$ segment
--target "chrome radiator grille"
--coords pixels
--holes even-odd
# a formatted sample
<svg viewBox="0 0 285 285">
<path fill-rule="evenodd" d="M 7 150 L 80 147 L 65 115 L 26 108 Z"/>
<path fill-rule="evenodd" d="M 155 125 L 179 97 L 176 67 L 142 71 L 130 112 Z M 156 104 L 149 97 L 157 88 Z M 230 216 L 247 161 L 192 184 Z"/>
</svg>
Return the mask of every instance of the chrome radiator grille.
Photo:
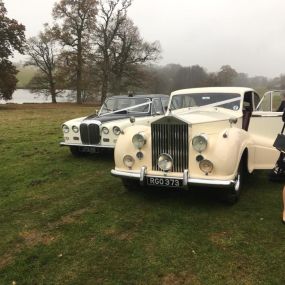
<svg viewBox="0 0 285 285">
<path fill-rule="evenodd" d="M 80 125 L 80 134 L 82 143 L 88 145 L 94 145 L 99 143 L 100 141 L 100 130 L 98 125 L 96 124 L 88 124 L 84 123 Z"/>
<path fill-rule="evenodd" d="M 164 153 L 171 155 L 173 159 L 173 166 L 170 172 L 182 172 L 186 169 L 188 169 L 188 152 L 189 148 L 188 141 L 188 125 L 184 123 L 180 124 L 175 123 L 169 124 L 152 124 L 151 128 L 152 144 L 152 166 L 153 170 L 160 170 L 157 164 L 159 156 Z"/>
</svg>

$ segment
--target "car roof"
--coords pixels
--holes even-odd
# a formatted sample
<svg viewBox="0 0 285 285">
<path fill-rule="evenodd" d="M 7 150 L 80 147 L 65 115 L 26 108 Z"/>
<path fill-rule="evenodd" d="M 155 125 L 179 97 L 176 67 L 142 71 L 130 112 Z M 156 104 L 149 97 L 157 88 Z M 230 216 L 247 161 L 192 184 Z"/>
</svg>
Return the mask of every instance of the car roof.
<svg viewBox="0 0 285 285">
<path fill-rule="evenodd" d="M 245 87 L 204 87 L 200 88 L 195 88 L 183 89 L 172 92 L 171 95 L 176 95 L 183 94 L 188 93 L 186 94 L 193 93 L 235 93 L 242 94 L 249 91 L 254 91 L 254 89 Z"/>
<path fill-rule="evenodd" d="M 107 99 L 115 98 L 119 99 L 130 98 L 169 98 L 169 95 L 163 94 L 144 94 L 142 95 L 131 95 L 133 96 L 125 95 L 118 95 L 107 97 Z"/>
</svg>

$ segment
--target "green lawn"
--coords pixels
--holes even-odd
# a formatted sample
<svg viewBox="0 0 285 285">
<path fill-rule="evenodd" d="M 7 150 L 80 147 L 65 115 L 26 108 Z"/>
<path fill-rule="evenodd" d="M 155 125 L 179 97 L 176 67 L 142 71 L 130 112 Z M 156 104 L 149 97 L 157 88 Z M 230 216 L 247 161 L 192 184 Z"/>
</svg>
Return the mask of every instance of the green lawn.
<svg viewBox="0 0 285 285">
<path fill-rule="evenodd" d="M 150 190 L 129 193 L 125 190 L 120 180 L 109 175 L 113 165 L 112 155 L 94 155 L 81 158 L 73 158 L 67 148 L 60 148 L 61 133 L 60 124 L 66 120 L 91 113 L 94 107 L 74 106 L 70 105 L 0 106 L 0 162 L 0 284 L 50 284 L 175 284 L 285 284 L 284 262 L 285 258 L 285 226 L 281 224 L 281 184 L 268 183 L 266 171 L 255 173 L 248 179 L 239 203 L 231 207 L 222 204 L 212 189 L 198 189 L 194 191 Z"/>
</svg>

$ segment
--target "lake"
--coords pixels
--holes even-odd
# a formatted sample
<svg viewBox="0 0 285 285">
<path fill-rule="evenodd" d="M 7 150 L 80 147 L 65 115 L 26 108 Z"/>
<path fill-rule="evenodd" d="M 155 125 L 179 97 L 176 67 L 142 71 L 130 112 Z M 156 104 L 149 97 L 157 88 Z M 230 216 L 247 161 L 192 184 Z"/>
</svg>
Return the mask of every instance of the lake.
<svg viewBox="0 0 285 285">
<path fill-rule="evenodd" d="M 33 93 L 29 90 L 25 89 L 18 89 L 13 93 L 12 100 L 7 101 L 3 100 L 0 99 L 0 104 L 15 103 L 15 104 L 32 103 L 51 103 L 51 96 L 46 97 L 46 96 L 40 93 Z M 76 96 L 75 91 L 70 90 L 66 90 L 61 93 L 60 94 L 57 98 L 57 102 L 75 102 L 76 100 Z"/>
</svg>

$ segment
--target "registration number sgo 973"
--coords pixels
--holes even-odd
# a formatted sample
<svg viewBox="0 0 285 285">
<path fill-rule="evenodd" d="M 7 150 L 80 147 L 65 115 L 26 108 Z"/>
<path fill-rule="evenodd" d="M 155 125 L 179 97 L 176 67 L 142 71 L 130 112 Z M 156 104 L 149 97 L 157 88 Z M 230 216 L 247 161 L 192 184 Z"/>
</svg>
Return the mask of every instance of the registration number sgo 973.
<svg viewBox="0 0 285 285">
<path fill-rule="evenodd" d="M 147 177 L 147 185 L 156 186 L 173 187 L 181 187 L 182 185 L 182 180 L 169 178 L 163 178 L 151 177 Z"/>
</svg>

